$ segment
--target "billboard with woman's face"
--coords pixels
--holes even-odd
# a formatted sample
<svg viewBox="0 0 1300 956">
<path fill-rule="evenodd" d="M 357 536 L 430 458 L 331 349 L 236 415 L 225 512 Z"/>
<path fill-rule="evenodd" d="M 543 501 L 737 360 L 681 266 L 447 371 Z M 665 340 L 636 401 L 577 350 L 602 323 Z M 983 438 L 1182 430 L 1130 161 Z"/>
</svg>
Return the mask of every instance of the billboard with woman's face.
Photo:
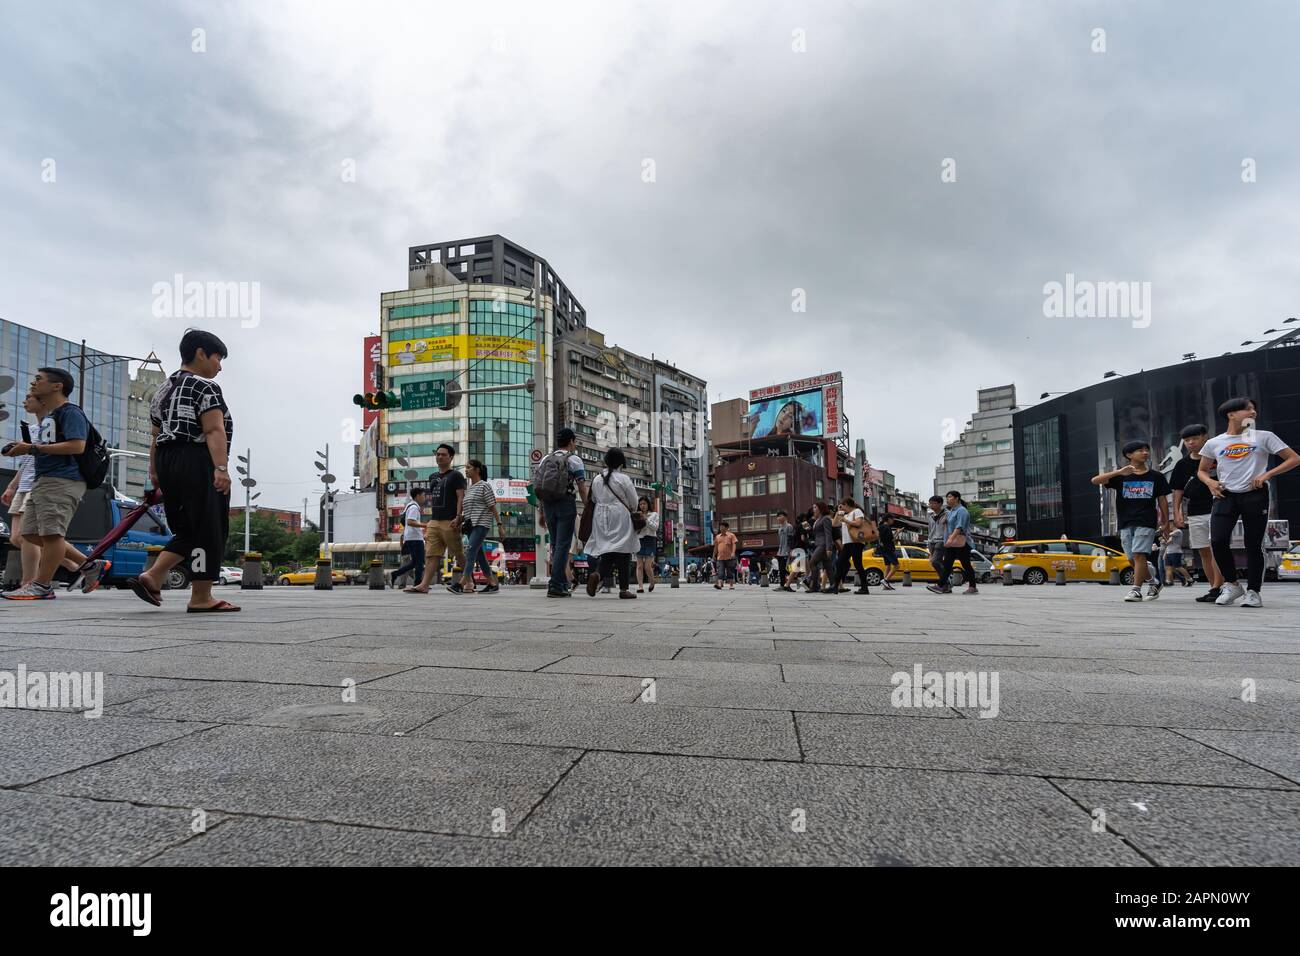
<svg viewBox="0 0 1300 956">
<path fill-rule="evenodd" d="M 751 403 L 748 415 L 753 439 L 785 435 L 821 437 L 825 426 L 823 394 L 822 388 L 790 395 Z"/>
</svg>

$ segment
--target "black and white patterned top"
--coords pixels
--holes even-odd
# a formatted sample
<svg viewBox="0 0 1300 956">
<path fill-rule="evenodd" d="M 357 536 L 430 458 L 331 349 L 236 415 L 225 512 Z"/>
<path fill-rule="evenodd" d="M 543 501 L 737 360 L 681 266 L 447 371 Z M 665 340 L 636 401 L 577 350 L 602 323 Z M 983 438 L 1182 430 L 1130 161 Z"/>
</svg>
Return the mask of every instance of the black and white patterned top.
<svg viewBox="0 0 1300 956">
<path fill-rule="evenodd" d="M 159 444 L 175 442 L 201 443 L 205 441 L 200 417 L 206 412 L 218 408 L 222 411 L 228 452 L 233 438 L 233 422 L 221 390 L 215 382 L 183 369 L 171 374 L 167 383 L 157 390 L 150 409 L 151 423 L 161 429 L 156 440 Z"/>
<path fill-rule="evenodd" d="M 480 480 L 472 485 L 464 498 L 461 511 L 471 524 L 491 528 L 490 521 L 492 513 L 492 507 L 496 504 L 496 500 L 491 483 L 485 480 Z"/>
</svg>

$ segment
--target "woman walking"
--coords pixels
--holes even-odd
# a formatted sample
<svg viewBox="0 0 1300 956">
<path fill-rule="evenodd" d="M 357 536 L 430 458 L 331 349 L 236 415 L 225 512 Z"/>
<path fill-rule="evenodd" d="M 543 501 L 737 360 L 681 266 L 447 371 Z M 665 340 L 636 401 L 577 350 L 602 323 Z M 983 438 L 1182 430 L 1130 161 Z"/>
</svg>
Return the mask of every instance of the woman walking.
<svg viewBox="0 0 1300 956">
<path fill-rule="evenodd" d="M 214 381 L 228 352 L 223 342 L 210 332 L 187 330 L 180 343 L 182 365 L 155 394 L 150 411 L 153 436 L 150 451 L 150 477 L 163 496 L 163 505 L 173 537 L 148 571 L 128 581 L 133 591 L 144 601 L 161 607 L 161 586 L 169 569 L 184 561 L 188 564 L 191 588 L 187 612 L 235 612 L 241 609 L 227 601 L 213 599 L 212 586 L 219 578 L 227 539 L 231 480 L 228 469 L 228 456 L 234 427 L 220 387 Z"/>
<path fill-rule="evenodd" d="M 587 593 L 594 598 L 604 578 L 613 570 L 618 578 L 620 599 L 636 599 L 629 587 L 631 556 L 639 550 L 639 532 L 634 526 L 632 517 L 636 510 L 636 489 L 631 479 L 622 471 L 627 461 L 621 449 L 611 448 L 604 455 L 605 471 L 592 482 L 587 506 L 595 508 L 592 520 L 592 532 L 587 544 L 588 553 L 599 553 L 599 570 L 595 574 L 589 571 L 586 586 Z"/>
<path fill-rule="evenodd" d="M 480 460 L 470 460 L 466 466 L 466 477 L 470 485 L 464 496 L 462 510 L 466 524 L 462 524 L 461 530 L 468 535 L 468 543 L 462 589 L 460 593 L 471 594 L 476 592 L 472 573 L 477 561 L 487 580 L 482 593 L 491 594 L 500 591 L 496 575 L 484 553 L 483 544 L 490 530 L 489 519 L 495 527 L 499 537 L 504 538 L 504 527 L 497 509 L 497 502 L 488 477 L 487 469 Z"/>
<path fill-rule="evenodd" d="M 639 549 L 636 555 L 636 569 L 637 593 L 643 593 L 643 577 L 649 586 L 648 591 L 653 592 L 655 584 L 655 556 L 660 525 L 660 515 L 655 511 L 648 497 L 642 496 L 638 499 L 637 510 L 646 524 L 639 532 Z"/>
<path fill-rule="evenodd" d="M 840 554 L 832 591 L 840 594 L 840 584 L 847 576 L 851 561 L 857 574 L 858 588 L 852 593 L 869 594 L 862 557 L 864 548 L 863 544 L 854 540 L 853 534 L 865 519 L 865 514 L 850 495 L 842 499 L 833 519 L 833 524 L 840 529 L 841 539 Z"/>
<path fill-rule="evenodd" d="M 833 560 L 834 538 L 834 530 L 829 511 L 829 506 L 817 501 L 813 506 L 811 514 L 812 524 L 810 536 L 814 550 L 809 560 L 808 592 L 835 593 L 832 584 L 835 580 Z M 821 577 L 823 571 L 826 575 L 826 585 L 823 589 Z"/>
</svg>

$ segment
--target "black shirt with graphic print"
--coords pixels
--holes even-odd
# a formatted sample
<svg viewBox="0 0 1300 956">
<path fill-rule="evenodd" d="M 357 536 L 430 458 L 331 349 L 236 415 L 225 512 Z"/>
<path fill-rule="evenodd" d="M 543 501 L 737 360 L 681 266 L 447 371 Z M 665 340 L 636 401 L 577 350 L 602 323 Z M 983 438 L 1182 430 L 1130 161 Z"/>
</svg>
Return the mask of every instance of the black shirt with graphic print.
<svg viewBox="0 0 1300 956">
<path fill-rule="evenodd" d="M 157 439 L 157 444 L 178 443 L 201 443 L 205 440 L 200 416 L 213 409 L 221 409 L 228 452 L 233 438 L 233 423 L 220 386 L 214 381 L 200 377 L 183 369 L 172 374 L 164 385 L 158 389 L 151 403 L 150 414 L 151 423 L 160 429 Z"/>
<path fill-rule="evenodd" d="M 1163 474 L 1152 468 L 1141 474 L 1115 475 L 1105 485 L 1118 491 L 1116 497 L 1118 525 L 1121 529 L 1131 527 L 1154 528 L 1159 526 L 1156 500 L 1170 494 L 1170 486 Z"/>
<path fill-rule="evenodd" d="M 1175 465 L 1170 478 L 1170 485 L 1173 491 L 1182 491 L 1184 495 L 1183 499 L 1187 504 L 1187 516 L 1198 516 L 1211 514 L 1214 497 L 1208 487 L 1197 477 L 1201 459 L 1188 456 L 1183 458 Z"/>
<path fill-rule="evenodd" d="M 455 519 L 457 512 L 457 491 L 467 488 L 466 477 L 459 470 L 452 469 L 444 473 L 435 471 L 428 480 L 429 498 L 431 520 L 444 521 Z"/>
</svg>

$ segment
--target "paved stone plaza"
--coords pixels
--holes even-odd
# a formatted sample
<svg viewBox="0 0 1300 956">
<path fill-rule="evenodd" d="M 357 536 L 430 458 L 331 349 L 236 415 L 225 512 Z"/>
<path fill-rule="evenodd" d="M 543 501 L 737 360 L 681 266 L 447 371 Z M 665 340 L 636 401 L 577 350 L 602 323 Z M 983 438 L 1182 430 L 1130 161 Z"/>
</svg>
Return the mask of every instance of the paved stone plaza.
<svg viewBox="0 0 1300 956">
<path fill-rule="evenodd" d="M 1268 585 L 1263 611 L 1194 605 L 1199 589 L 1171 589 L 1155 604 L 1125 605 L 1121 589 L 1094 585 L 989 588 L 978 598 L 930 595 L 921 587 L 838 597 L 661 585 L 635 602 L 604 595 L 555 601 L 522 587 L 474 597 L 284 588 L 228 593 L 245 611 L 225 618 L 184 615 L 184 594 L 168 593 L 161 611 L 122 591 L 0 607 L 0 672 L 103 671 L 104 716 L 38 709 L 0 710 L 0 863 L 11 864 L 954 864 L 1247 865 L 1300 863 L 1300 586 Z M 891 706 L 891 674 L 935 670 L 998 675 L 997 717 L 981 718 L 977 708 Z M 1243 702 L 1243 681 L 1253 682 L 1255 701 Z"/>
</svg>

